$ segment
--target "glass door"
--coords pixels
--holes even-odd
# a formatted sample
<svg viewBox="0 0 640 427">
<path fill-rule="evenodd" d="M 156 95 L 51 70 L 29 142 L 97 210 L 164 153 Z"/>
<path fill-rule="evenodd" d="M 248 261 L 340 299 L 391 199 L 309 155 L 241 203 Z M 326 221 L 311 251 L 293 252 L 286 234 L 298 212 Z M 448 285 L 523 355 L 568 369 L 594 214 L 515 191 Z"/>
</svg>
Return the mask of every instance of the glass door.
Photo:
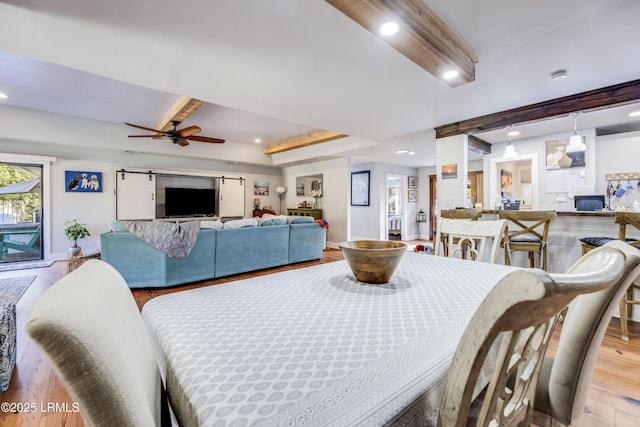
<svg viewBox="0 0 640 427">
<path fill-rule="evenodd" d="M 0 263 L 34 260 L 43 260 L 42 249 L 42 229 L 41 225 L 42 209 L 42 165 L 8 163 L 0 163 Z"/>
</svg>

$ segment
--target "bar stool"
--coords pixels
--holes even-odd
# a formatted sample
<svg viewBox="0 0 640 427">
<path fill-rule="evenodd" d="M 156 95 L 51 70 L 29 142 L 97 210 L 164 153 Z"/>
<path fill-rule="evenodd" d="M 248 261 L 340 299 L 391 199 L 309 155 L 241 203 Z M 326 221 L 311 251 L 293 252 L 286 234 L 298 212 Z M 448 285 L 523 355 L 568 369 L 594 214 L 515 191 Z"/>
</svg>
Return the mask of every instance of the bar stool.
<svg viewBox="0 0 640 427">
<path fill-rule="evenodd" d="M 556 216 L 556 211 L 529 211 L 501 210 L 499 213 L 499 219 L 506 219 L 510 221 L 509 227 L 505 230 L 503 243 L 505 251 L 505 264 L 510 265 L 511 252 L 520 251 L 528 252 L 531 269 L 535 266 L 534 254 L 538 252 L 542 271 L 547 269 L 547 242 L 550 223 Z"/>
<path fill-rule="evenodd" d="M 620 211 L 616 211 L 614 222 L 619 225 L 618 238 L 608 237 L 587 237 L 579 239 L 582 243 L 582 255 L 595 248 L 603 245 L 612 240 L 620 240 L 640 249 L 640 240 L 627 237 L 627 224 L 640 231 L 640 212 Z M 633 305 L 640 304 L 640 300 L 636 300 L 634 296 L 634 290 L 640 290 L 640 284 L 632 283 L 627 290 L 620 302 L 620 313 L 621 335 L 622 340 L 629 341 L 627 321 L 633 314 Z"/>
</svg>

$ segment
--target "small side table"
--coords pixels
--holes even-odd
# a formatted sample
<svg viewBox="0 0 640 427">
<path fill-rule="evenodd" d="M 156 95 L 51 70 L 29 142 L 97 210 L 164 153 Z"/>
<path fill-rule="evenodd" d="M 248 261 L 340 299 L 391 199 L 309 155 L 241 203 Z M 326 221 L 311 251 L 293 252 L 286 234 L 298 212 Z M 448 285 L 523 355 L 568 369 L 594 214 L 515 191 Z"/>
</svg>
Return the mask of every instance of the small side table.
<svg viewBox="0 0 640 427">
<path fill-rule="evenodd" d="M 69 273 L 81 266 L 85 262 L 90 259 L 100 259 L 101 255 L 100 252 L 96 252 L 85 255 L 81 253 L 74 255 L 70 256 L 68 262 L 68 267 L 67 272 Z"/>
</svg>

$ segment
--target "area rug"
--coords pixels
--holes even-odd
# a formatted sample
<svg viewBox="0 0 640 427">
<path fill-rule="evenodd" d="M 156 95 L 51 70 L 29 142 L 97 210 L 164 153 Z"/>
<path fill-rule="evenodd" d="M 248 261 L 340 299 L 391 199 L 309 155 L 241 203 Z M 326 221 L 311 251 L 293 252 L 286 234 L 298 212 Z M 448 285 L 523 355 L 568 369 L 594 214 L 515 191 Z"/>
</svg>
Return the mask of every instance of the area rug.
<svg viewBox="0 0 640 427">
<path fill-rule="evenodd" d="M 4 264 L 0 264 L 0 272 L 5 271 L 10 271 L 26 269 L 39 268 L 50 267 L 53 263 L 53 261 L 38 261 L 34 262 L 13 262 Z"/>
<path fill-rule="evenodd" d="M 0 279 L 0 302 L 15 304 L 37 276 L 22 276 L 20 277 L 12 277 Z"/>
</svg>

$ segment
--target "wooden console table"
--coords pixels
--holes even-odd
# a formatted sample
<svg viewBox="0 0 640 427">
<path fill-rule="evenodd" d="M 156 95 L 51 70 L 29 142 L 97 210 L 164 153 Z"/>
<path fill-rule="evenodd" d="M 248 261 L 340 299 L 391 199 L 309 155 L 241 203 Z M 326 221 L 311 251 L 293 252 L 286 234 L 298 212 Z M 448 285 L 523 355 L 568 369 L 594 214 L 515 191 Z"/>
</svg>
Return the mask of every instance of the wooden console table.
<svg viewBox="0 0 640 427">
<path fill-rule="evenodd" d="M 317 220 L 319 219 L 323 219 L 323 213 L 322 209 L 299 208 L 287 208 L 287 215 L 292 216 L 310 216 Z"/>
</svg>

